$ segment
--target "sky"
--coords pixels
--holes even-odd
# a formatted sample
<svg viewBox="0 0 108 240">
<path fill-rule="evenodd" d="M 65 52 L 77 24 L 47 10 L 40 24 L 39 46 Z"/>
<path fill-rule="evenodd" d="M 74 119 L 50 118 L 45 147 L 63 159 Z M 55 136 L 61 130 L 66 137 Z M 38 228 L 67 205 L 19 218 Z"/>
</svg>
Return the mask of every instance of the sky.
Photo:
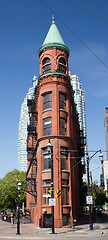
<svg viewBox="0 0 108 240">
<path fill-rule="evenodd" d="M 104 107 L 108 105 L 108 0 L 43 0 L 49 7 L 49 8 L 40 0 L 0 0 L 0 86 L 1 90 L 0 95 L 0 167 L 0 178 L 4 177 L 6 173 L 18 167 L 17 166 L 18 142 L 18 128 L 21 106 L 22 103 L 30 87 L 32 87 L 32 79 L 35 74 L 38 78 L 39 72 L 39 63 L 38 50 L 43 43 L 51 24 L 52 15 L 54 14 L 56 24 L 65 43 L 68 47 L 70 51 L 69 62 L 69 69 L 72 74 L 76 74 L 79 78 L 80 82 L 85 93 L 87 132 L 89 158 L 96 151 L 100 149 L 103 151 L 104 156 L 104 160 L 106 160 L 106 151 L 104 127 Z M 90 163 L 90 170 L 100 165 L 99 156 L 97 153 L 92 159 Z M 101 168 L 99 168 L 93 172 L 93 181 L 99 181 L 99 176 L 101 172 Z M 81 8 L 88 10 L 86 11 L 82 10 Z M 88 47 L 88 48 L 83 44 L 84 42 Z"/>
</svg>

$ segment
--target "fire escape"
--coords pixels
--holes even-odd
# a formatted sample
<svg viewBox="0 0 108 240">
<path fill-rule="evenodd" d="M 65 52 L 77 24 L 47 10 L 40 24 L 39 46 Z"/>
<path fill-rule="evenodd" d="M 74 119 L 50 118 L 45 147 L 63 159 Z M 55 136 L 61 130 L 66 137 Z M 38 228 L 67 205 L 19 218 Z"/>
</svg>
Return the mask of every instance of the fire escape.
<svg viewBox="0 0 108 240">
<path fill-rule="evenodd" d="M 37 140 L 37 134 L 36 130 L 37 120 L 37 113 L 35 105 L 35 101 L 32 99 L 28 99 L 27 102 L 28 109 L 30 121 L 30 123 L 27 127 L 28 134 L 27 143 L 27 171 L 26 175 L 27 187 L 27 193 L 28 193 L 34 197 L 34 202 L 36 205 L 37 197 L 36 181 L 37 171 L 37 164 L 36 153 L 35 148 Z"/>
<path fill-rule="evenodd" d="M 83 158 L 85 156 L 85 152 L 84 148 L 86 144 L 86 137 L 84 137 L 83 130 L 80 130 L 80 143 L 78 145 L 78 157 Z M 85 162 L 83 163 L 81 163 L 81 174 L 83 175 L 85 172 Z"/>
</svg>

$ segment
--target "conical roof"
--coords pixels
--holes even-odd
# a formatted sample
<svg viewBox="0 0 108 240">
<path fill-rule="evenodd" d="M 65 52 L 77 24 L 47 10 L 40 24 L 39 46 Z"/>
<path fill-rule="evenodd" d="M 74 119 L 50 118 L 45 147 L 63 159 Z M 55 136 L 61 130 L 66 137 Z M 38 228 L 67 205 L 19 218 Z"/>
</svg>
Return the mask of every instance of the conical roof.
<svg viewBox="0 0 108 240">
<path fill-rule="evenodd" d="M 42 46 L 41 46 L 39 50 L 39 54 L 41 53 L 43 49 L 45 49 L 53 47 L 57 47 L 61 49 L 62 49 L 66 50 L 69 54 L 69 50 L 65 44 L 56 25 L 55 23 L 54 16 L 52 16 L 52 23 L 48 32 Z"/>
</svg>

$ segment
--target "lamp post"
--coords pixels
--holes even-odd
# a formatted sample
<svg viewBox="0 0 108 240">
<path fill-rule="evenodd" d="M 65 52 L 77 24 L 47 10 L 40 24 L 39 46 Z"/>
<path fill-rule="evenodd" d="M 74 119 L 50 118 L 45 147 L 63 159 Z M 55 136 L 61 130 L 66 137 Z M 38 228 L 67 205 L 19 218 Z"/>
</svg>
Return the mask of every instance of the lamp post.
<svg viewBox="0 0 108 240">
<path fill-rule="evenodd" d="M 103 160 L 103 155 L 100 151 L 99 157 L 101 162 L 102 170 L 102 174 L 100 176 L 100 183 L 103 187 L 104 185 L 104 173 Z"/>
<path fill-rule="evenodd" d="M 49 141 L 47 145 L 47 150 L 49 154 L 50 152 L 51 156 L 51 198 L 54 198 L 54 190 L 53 175 L 53 147 L 51 145 L 50 138 Z M 56 233 L 54 231 L 54 206 L 51 206 L 52 212 L 52 234 Z"/>
<path fill-rule="evenodd" d="M 88 188 L 88 197 L 90 197 L 90 184 L 89 171 L 89 164 L 92 158 L 93 158 L 99 151 L 101 155 L 101 150 L 96 151 L 91 157 L 89 157 L 87 152 L 87 155 L 86 153 L 87 159 L 87 174 Z M 89 204 L 89 227 L 91 231 L 93 228 L 92 216 L 91 209 L 91 204 Z"/>
<path fill-rule="evenodd" d="M 21 182 L 19 181 L 17 185 L 18 189 L 17 187 L 18 191 L 18 211 L 17 224 L 17 231 L 16 235 L 20 235 L 20 213 L 19 208 L 20 194 L 21 186 Z"/>
</svg>

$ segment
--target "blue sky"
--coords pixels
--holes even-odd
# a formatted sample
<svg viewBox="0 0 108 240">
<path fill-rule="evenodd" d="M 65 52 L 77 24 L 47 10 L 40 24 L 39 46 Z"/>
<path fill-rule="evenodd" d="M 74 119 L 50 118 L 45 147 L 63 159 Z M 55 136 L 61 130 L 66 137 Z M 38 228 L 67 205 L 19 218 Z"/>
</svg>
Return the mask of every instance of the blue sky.
<svg viewBox="0 0 108 240">
<path fill-rule="evenodd" d="M 51 23 L 52 13 L 42 2 L 41 0 L 0 0 L 0 84 L 1 88 L 0 99 L 0 114 L 1 118 L 0 131 L 0 161 L 1 165 L 0 172 L 0 178 L 10 171 L 17 167 L 18 135 L 18 125 L 21 105 L 28 90 L 32 85 L 32 79 L 34 75 L 38 76 L 39 70 L 39 66 L 38 49 L 42 44 L 49 29 Z M 106 150 L 104 128 L 104 107 L 108 105 L 108 70 L 72 33 L 55 15 L 56 24 L 66 45 L 70 48 L 69 65 L 69 69 L 72 74 L 78 74 L 82 87 L 85 92 L 86 107 L 87 127 L 88 144 L 89 156 L 99 149 Z M 84 11 L 65 0 L 44 0 L 50 7 L 88 46 L 108 67 L 108 1 L 106 0 L 72 0 L 72 2 L 77 4 L 91 12 L 107 20 L 106 22 Z M 92 169 L 100 164 L 98 154 L 91 160 L 90 168 Z M 93 180 L 99 180 L 100 169 L 93 171 Z M 106 154 L 104 151 L 104 159 L 106 159 Z"/>
</svg>

